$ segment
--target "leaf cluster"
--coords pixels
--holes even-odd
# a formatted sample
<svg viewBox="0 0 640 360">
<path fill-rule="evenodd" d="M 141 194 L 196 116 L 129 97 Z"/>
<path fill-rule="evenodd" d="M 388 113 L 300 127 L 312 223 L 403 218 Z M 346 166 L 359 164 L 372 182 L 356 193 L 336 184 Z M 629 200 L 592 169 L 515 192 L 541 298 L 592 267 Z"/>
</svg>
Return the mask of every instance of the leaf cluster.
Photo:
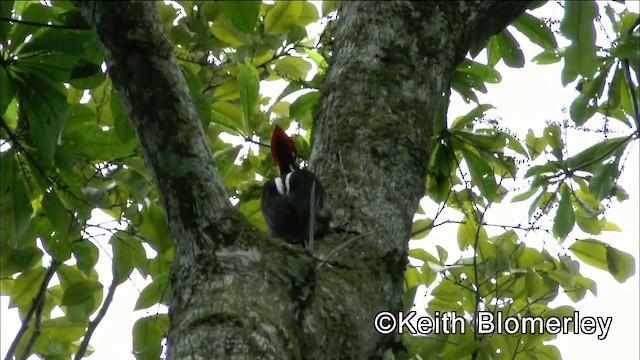
<svg viewBox="0 0 640 360">
<path fill-rule="evenodd" d="M 558 35 L 554 34 L 547 22 L 528 13 L 523 14 L 508 28 L 475 47 L 455 71 L 450 87 L 467 102 L 474 102 L 478 105 L 466 114 L 447 121 L 449 94 L 443 100 L 442 109 L 437 118 L 438 136 L 434 139 L 426 187 L 426 198 L 438 205 L 434 216 L 420 207 L 413 224 L 413 236 L 418 247 L 409 251 L 412 262 L 405 274 L 405 306 L 408 310 L 416 304 L 415 295 L 420 287 L 427 287 L 429 297 L 424 309 L 430 317 L 452 311 L 465 318 L 467 332 L 463 334 L 433 334 L 425 338 L 404 337 L 407 353 L 400 354 L 399 358 L 447 359 L 452 358 L 522 359 L 531 358 L 560 359 L 558 348 L 545 343 L 556 337 L 550 334 L 523 334 L 516 336 L 501 334 L 479 335 L 474 328 L 478 311 L 490 311 L 504 316 L 529 317 L 572 316 L 574 309 L 570 306 L 552 307 L 549 303 L 562 294 L 575 303 L 582 300 L 588 292 L 597 295 L 597 283 L 581 274 L 580 265 L 586 264 L 608 272 L 621 284 L 635 274 L 635 261 L 633 257 L 596 238 L 604 231 L 621 231 L 616 225 L 605 218 L 605 212 L 611 200 L 624 201 L 629 197 L 617 181 L 624 166 L 625 155 L 638 139 L 638 15 L 625 10 L 616 13 L 608 4 L 603 12 L 611 22 L 615 37 L 606 48 L 596 46 L 595 24 L 601 20 L 596 2 L 567 2 Z M 571 105 L 570 118 L 558 123 L 549 123 L 539 137 L 531 130 L 521 139 L 486 114 L 494 108 L 491 104 L 480 104 L 476 92 L 487 92 L 486 84 L 497 83 L 502 79 L 495 67 L 501 60 L 509 67 L 523 67 L 525 60 L 513 30 L 544 50 L 532 60 L 541 65 L 565 60 L 561 81 L 564 86 L 577 80 L 579 93 Z M 568 130 L 580 128 L 597 113 L 606 123 L 610 119 L 618 121 L 628 129 L 619 137 L 608 137 L 576 154 L 567 153 Z M 515 203 L 529 201 L 528 221 L 520 224 L 491 223 L 487 219 L 506 198 Z M 457 260 L 439 243 L 431 253 L 420 246 L 435 228 L 456 225 L 458 250 L 462 255 Z M 528 190 L 514 196 L 512 189 L 524 181 L 528 181 Z M 559 47 L 556 36 L 563 36 L 572 43 L 567 47 Z M 451 208 L 459 214 L 459 221 L 444 216 Z M 547 238 L 541 247 L 527 238 Z M 486 64 L 476 62 L 481 53 L 486 54 Z M 561 249 L 557 256 L 547 249 Z M 569 247 L 562 246 L 568 238 Z"/>
<path fill-rule="evenodd" d="M 170 265 L 174 256 L 173 246 L 155 188 L 119 95 L 115 92 L 96 39 L 77 9 L 70 2 L 0 1 L 0 87 L 2 195 L 1 294 L 10 298 L 10 307 L 18 308 L 23 324 L 8 354 L 27 358 L 31 353 L 48 358 L 80 358 L 93 351 L 88 344 L 92 333 L 106 311 L 116 288 L 137 272 L 151 281 L 141 290 L 134 309 L 159 309 L 170 302 Z M 156 5 L 193 98 L 219 173 L 223 175 L 228 194 L 238 208 L 255 226 L 266 229 L 259 209 L 260 177 L 269 178 L 277 174 L 266 145 L 275 123 L 286 128 L 295 122 L 301 130 L 310 130 L 312 109 L 319 97 L 319 87 L 329 65 L 315 49 L 315 34 L 309 35 L 307 26 L 320 20 L 317 8 L 309 2 L 279 2 L 267 5 L 259 1 L 236 2 L 188 1 Z M 161 342 L 168 330 L 167 314 L 156 314 L 137 320 L 133 330 L 133 349 L 138 359 L 157 359 L 162 351 Z M 287 85 L 274 100 L 264 95 L 261 86 L 282 79 Z M 95 272 L 97 261 L 107 255 L 112 265 L 111 276 Z M 295 136 L 303 157 L 309 152 L 309 137 Z M 326 14 L 334 11 L 336 3 L 322 5 Z M 53 319 L 53 309 L 61 309 L 65 316 Z"/>
</svg>

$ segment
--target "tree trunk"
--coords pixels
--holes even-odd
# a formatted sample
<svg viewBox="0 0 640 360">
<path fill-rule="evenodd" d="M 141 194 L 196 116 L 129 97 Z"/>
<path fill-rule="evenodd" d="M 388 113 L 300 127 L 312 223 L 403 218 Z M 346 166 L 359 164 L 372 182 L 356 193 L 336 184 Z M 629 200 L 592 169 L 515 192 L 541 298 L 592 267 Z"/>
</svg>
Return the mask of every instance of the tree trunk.
<svg viewBox="0 0 640 360">
<path fill-rule="evenodd" d="M 96 33 L 106 58 L 109 74 L 122 100 L 159 191 L 175 247 L 169 352 L 170 359 L 253 358 L 376 358 L 397 347 L 398 337 L 380 335 L 374 331 L 373 319 L 378 311 L 400 311 L 403 279 L 412 218 L 420 198 L 424 195 L 425 176 L 434 132 L 434 118 L 444 92 L 448 90 L 451 73 L 471 45 L 501 30 L 526 9 L 527 2 L 343 2 L 335 38 L 333 64 L 327 75 L 321 105 L 316 118 L 311 165 L 327 189 L 337 232 L 317 243 L 314 254 L 269 238 L 250 226 L 228 203 L 225 189 L 206 144 L 197 114 L 153 2 L 79 2 L 75 2 Z"/>
</svg>

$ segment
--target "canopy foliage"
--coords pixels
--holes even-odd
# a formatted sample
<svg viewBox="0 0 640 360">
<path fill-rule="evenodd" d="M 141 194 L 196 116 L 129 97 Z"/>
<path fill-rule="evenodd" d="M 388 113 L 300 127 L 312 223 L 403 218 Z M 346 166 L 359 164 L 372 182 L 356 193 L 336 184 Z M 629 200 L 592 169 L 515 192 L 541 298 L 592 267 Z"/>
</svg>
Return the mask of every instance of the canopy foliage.
<svg viewBox="0 0 640 360">
<path fill-rule="evenodd" d="M 560 292 L 576 303 L 589 292 L 596 294 L 596 282 L 580 274 L 581 263 L 605 270 L 622 283 L 635 273 L 635 259 L 598 239 L 600 233 L 619 229 L 604 217 L 609 203 L 628 199 L 618 181 L 627 151 L 639 137 L 638 51 L 640 39 L 638 14 L 593 1 L 566 2 L 560 24 L 525 12 L 508 28 L 475 46 L 454 72 L 450 93 L 444 96 L 426 184 L 426 197 L 436 204 L 437 211 L 420 210 L 414 222 L 414 240 L 426 238 L 433 227 L 456 222 L 459 259 L 449 258 L 447 249 L 438 245 L 436 254 L 417 247 L 408 253 L 413 260 L 405 275 L 405 307 L 411 308 L 417 288 L 429 286 L 431 298 L 425 309 L 430 314 L 454 311 L 471 319 L 480 309 L 512 315 L 548 317 L 574 313 L 571 306 L 553 308 L 548 305 Z M 170 305 L 170 268 L 174 249 L 154 185 L 142 159 L 139 141 L 126 118 L 119 96 L 114 90 L 95 36 L 74 6 L 68 1 L 1 1 L 0 5 L 1 223 L 1 295 L 10 297 L 10 307 L 17 308 L 24 323 L 9 351 L 18 356 L 37 354 L 51 360 L 85 354 L 91 334 L 106 312 L 115 290 L 135 271 L 152 280 L 137 298 L 136 309 L 156 309 L 158 304 Z M 215 162 L 235 207 L 258 229 L 267 230 L 259 210 L 262 179 L 278 174 L 266 146 L 275 123 L 304 135 L 293 136 L 303 158 L 308 158 L 314 106 L 320 97 L 324 76 L 331 63 L 332 27 L 336 17 L 336 1 L 323 1 L 320 12 L 311 2 L 230 2 L 182 1 L 178 4 L 156 4 L 199 114 Z M 526 60 L 514 33 L 522 35 L 541 49 L 531 61 L 539 64 L 564 63 L 561 79 L 563 86 L 578 86 L 579 94 L 568 109 L 572 126 L 580 127 L 598 123 L 617 123 L 624 129 L 620 136 L 608 137 L 576 154 L 567 153 L 565 124 L 549 123 L 539 137 L 531 130 L 523 139 L 485 116 L 493 105 L 479 103 L 477 93 L 487 93 L 487 85 L 502 81 L 496 65 L 522 68 Z M 479 352 L 485 358 L 561 358 L 556 347 L 544 344 L 556 336 L 548 334 L 512 336 L 498 334 L 482 338 L 470 333 L 403 338 L 407 349 L 398 358 L 420 355 L 422 359 L 464 358 Z M 139 319 L 133 329 L 133 351 L 138 359 L 157 359 L 162 351 L 161 343 L 170 325 L 165 313 Z M 529 202 L 528 223 L 487 229 L 486 214 L 502 201 Z M 537 230 L 566 247 L 560 256 L 527 244 L 526 235 Z M 478 106 L 466 114 L 455 116 L 448 109 L 452 93 Z M 112 275 L 94 270 L 99 257 L 111 253 Z M 613 31 L 608 42 L 597 37 L 596 26 L 608 21 Z M 523 177 L 528 183 L 526 191 L 513 196 L 510 186 Z M 93 220 L 98 209 L 112 219 L 104 224 Z M 263 90 L 278 80 L 285 84 L 269 95 Z M 110 252 L 100 251 L 104 234 L 109 235 Z M 320 35 L 311 31 L 320 20 L 326 27 Z M 458 215 L 444 219 L 443 209 L 454 209 Z M 64 317 L 52 317 L 53 309 L 62 310 Z M 553 224 L 547 229 L 540 225 L 547 219 Z"/>
</svg>

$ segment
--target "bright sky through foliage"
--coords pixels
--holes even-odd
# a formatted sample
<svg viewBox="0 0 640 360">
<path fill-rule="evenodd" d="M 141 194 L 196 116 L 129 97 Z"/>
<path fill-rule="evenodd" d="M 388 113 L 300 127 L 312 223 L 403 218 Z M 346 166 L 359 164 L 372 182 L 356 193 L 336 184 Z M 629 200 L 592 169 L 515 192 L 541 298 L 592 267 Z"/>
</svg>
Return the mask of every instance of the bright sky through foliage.
<svg viewBox="0 0 640 360">
<path fill-rule="evenodd" d="M 538 137 L 548 121 L 562 124 L 569 119 L 568 108 L 577 94 L 574 83 L 563 88 L 560 83 L 562 62 L 550 65 L 537 65 L 528 61 L 541 50 L 514 31 L 523 49 L 527 63 L 523 69 L 513 69 L 500 64 L 496 67 L 503 77 L 499 84 L 491 85 L 487 94 L 478 94 L 480 102 L 494 105 L 497 109 L 487 112 L 488 118 L 498 120 L 498 125 L 509 129 L 522 140 L 531 128 Z M 640 359 L 637 346 L 639 335 L 639 276 L 637 272 L 623 284 L 617 283 L 609 273 L 582 264 L 581 272 L 596 281 L 598 288 L 597 298 L 589 293 L 583 301 L 574 304 L 561 293 L 552 306 L 571 305 L 586 316 L 611 316 L 613 320 L 612 328 L 606 340 L 596 340 L 590 335 L 561 335 L 552 343 L 558 346 L 565 359 L 585 359 L 608 358 L 624 349 L 623 359 Z M 91 342 L 97 352 L 88 359 L 135 359 L 131 353 L 131 329 L 138 318 L 166 311 L 166 307 L 160 305 L 145 310 L 133 311 L 141 291 L 151 281 L 142 277 L 134 270 L 129 280 L 119 287 L 107 315 L 98 328 Z M 612 201 L 606 214 L 608 219 L 621 227 L 621 232 L 606 232 L 598 238 L 633 255 L 636 261 L 640 258 L 638 225 L 640 201 L 637 189 L 640 178 L 638 145 L 624 156 L 624 171 L 618 182 L 629 192 L 629 199 L 621 203 Z M 436 251 L 435 244 L 439 245 L 449 250 L 449 259 L 454 260 L 463 254 L 457 253 L 456 236 L 458 224 L 446 224 L 433 229 L 427 239 L 414 241 L 409 245 L 413 248 L 422 247 L 432 252 Z M 489 213 L 488 224 L 502 225 L 527 224 L 527 202 L 515 203 L 505 201 Z M 8 309 L 8 297 L 0 297 L 1 324 L 0 337 L 0 356 L 4 356 L 20 324 L 16 309 Z M 602 123 L 595 119 L 586 123 L 585 129 L 569 129 L 567 136 L 568 154 L 572 155 L 604 139 L 604 135 L 597 129 L 589 128 L 589 124 Z M 547 249 L 553 254 L 565 254 L 574 239 L 590 237 L 575 231 L 561 246 L 545 231 L 531 231 L 525 239 L 528 245 Z M 94 231 L 95 243 L 100 245 L 100 256 L 96 269 L 100 275 L 100 280 L 106 288 L 111 280 L 111 248 L 108 244 L 109 234 Z M 450 124 L 456 116 L 467 114 L 476 104 L 466 104 L 455 93 L 448 114 Z M 533 12 L 538 17 L 561 18 L 563 9 L 556 3 L 552 2 Z M 281 92 L 286 83 L 262 81 L 261 94 L 274 98 Z M 92 223 L 107 227 L 119 226 L 100 211 L 93 211 Z M 223 140 L 245 146 L 240 152 L 237 161 L 257 146 L 229 136 L 220 136 Z M 506 185 L 510 196 L 524 192 L 528 187 L 524 179 Z M 429 200 L 422 200 L 425 215 L 416 217 L 434 217 L 437 207 Z M 429 299 L 429 291 L 423 287 L 417 296 L 417 305 L 424 305 Z M 631 1 L 624 5 L 614 4 L 636 13 L 640 11 L 638 2 Z M 441 218 L 454 219 L 460 214 L 446 209 Z M 553 226 L 552 218 L 535 225 L 548 229 Z M 612 122 L 610 129 L 614 137 L 618 123 Z M 610 29 L 595 28 L 601 35 Z M 487 231 L 504 229 L 488 226 Z M 520 166 L 532 166 L 538 163 L 524 163 Z M 482 63 L 485 55 L 481 53 L 478 57 Z M 145 247 L 150 255 L 153 251 L 150 247 Z M 7 151 L 6 146 L 0 151 Z"/>
</svg>

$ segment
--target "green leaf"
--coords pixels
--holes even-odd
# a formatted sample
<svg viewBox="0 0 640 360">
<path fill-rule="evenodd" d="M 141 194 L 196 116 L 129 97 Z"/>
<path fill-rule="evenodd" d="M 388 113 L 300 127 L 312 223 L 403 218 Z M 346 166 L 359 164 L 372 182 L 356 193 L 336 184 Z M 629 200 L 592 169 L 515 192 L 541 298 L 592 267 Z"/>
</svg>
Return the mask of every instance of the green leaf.
<svg viewBox="0 0 640 360">
<path fill-rule="evenodd" d="M 475 76 L 483 82 L 494 84 L 501 82 L 501 76 L 499 72 L 490 66 L 466 59 L 465 59 L 456 70 L 464 74 L 469 74 Z"/>
<path fill-rule="evenodd" d="M 44 247 L 45 251 L 55 259 L 60 262 L 68 260 L 71 256 L 71 243 L 69 237 L 64 237 L 57 234 L 48 219 L 42 217 L 37 223 L 38 231 Z"/>
<path fill-rule="evenodd" d="M 560 127 L 556 125 L 548 125 L 544 130 L 544 136 L 551 147 L 551 152 L 557 159 L 561 160 L 563 157 L 564 142 L 562 140 L 562 135 Z"/>
<path fill-rule="evenodd" d="M 7 109 L 9 105 L 14 98 L 16 93 L 14 87 L 12 83 L 11 75 L 8 70 L 8 67 L 2 66 L 0 68 L 0 115 L 3 115 Z M 0 22 L 0 32 L 2 29 L 1 27 L 4 22 Z"/>
<path fill-rule="evenodd" d="M 303 13 L 303 2 L 297 1 L 277 1 L 273 7 L 267 13 L 264 21 L 265 33 L 269 35 L 273 35 L 286 32 L 296 23 L 298 18 Z"/>
<path fill-rule="evenodd" d="M 251 123 L 251 118 L 258 109 L 259 101 L 258 103 L 259 95 L 259 79 L 257 70 L 252 65 L 244 64 L 239 64 L 238 81 L 243 114 L 242 118 L 243 122 L 243 130 L 245 136 L 252 136 L 253 130 L 250 125 Z"/>
<path fill-rule="evenodd" d="M 63 289 L 67 288 L 72 284 L 79 281 L 83 280 L 87 278 L 77 267 L 63 264 L 57 268 L 56 274 L 58 278 Z M 91 274 L 96 275 L 95 271 Z"/>
<path fill-rule="evenodd" d="M 496 35 L 497 43 L 504 62 L 507 66 L 516 68 L 520 68 L 524 66 L 524 56 L 522 51 L 518 43 L 511 33 L 506 29 L 500 33 Z"/>
<path fill-rule="evenodd" d="M 127 280 L 134 268 L 134 264 L 136 257 L 145 252 L 140 241 L 130 236 L 126 232 L 118 231 L 111 237 L 110 242 L 112 249 L 113 256 L 112 263 L 112 270 L 114 277 L 113 281 L 117 284 L 120 284 Z"/>
<path fill-rule="evenodd" d="M 237 49 L 247 44 L 250 40 L 248 35 L 243 32 L 239 31 L 230 21 L 223 17 L 219 17 L 214 21 L 210 31 L 216 38 L 233 48 Z"/>
<path fill-rule="evenodd" d="M 239 106 L 226 101 L 217 101 L 212 104 L 212 113 L 213 121 L 218 124 L 222 125 L 235 133 L 237 132 L 241 132 L 243 128 L 242 120 L 243 118 L 243 110 Z"/>
<path fill-rule="evenodd" d="M 628 137 L 619 137 L 615 138 L 611 138 L 601 141 L 594 145 L 569 158 L 565 161 L 565 165 L 570 169 L 581 169 L 593 165 L 599 166 L 601 163 L 609 158 L 614 156 L 624 150 L 624 149 L 631 139 Z"/>
<path fill-rule="evenodd" d="M 33 302 L 45 277 L 46 269 L 39 266 L 40 267 L 33 268 L 23 272 L 12 282 L 12 285 L 9 291 L 10 300 L 9 305 L 10 308 L 17 306 L 21 308 L 29 309 Z"/>
<path fill-rule="evenodd" d="M 8 39 L 9 33 L 12 27 L 12 23 L 8 21 L 0 21 L 0 44 L 6 44 Z M 14 1 L 0 1 L 0 17 L 11 18 L 11 13 L 14 6 Z M 4 111 L 0 111 L 1 115 Z"/>
<path fill-rule="evenodd" d="M 29 21 L 39 23 L 46 23 L 52 19 L 53 12 L 52 7 L 46 6 L 42 4 L 24 1 L 18 1 L 14 6 L 15 14 L 14 16 L 19 18 L 24 21 Z M 13 25 L 10 35 L 11 42 L 7 48 L 8 53 L 17 53 L 19 48 L 25 44 L 25 38 L 34 32 L 33 27 L 34 26 L 18 23 Z M 0 3 L 4 3 L 4 1 L 0 1 Z"/>
<path fill-rule="evenodd" d="M 116 135 L 118 136 L 119 140 L 125 143 L 129 141 L 135 137 L 133 129 L 131 126 L 119 96 L 113 87 L 112 87 L 111 91 L 110 102 L 109 102 L 114 123 L 114 127 Z"/>
<path fill-rule="evenodd" d="M 496 108 L 490 104 L 481 104 L 472 110 L 464 116 L 458 117 L 454 120 L 451 126 L 452 129 L 460 129 L 464 128 L 468 124 L 474 121 L 482 118 L 487 110 Z"/>
<path fill-rule="evenodd" d="M 499 133 L 493 133 L 495 134 L 476 132 L 475 133 L 463 130 L 453 130 L 451 135 L 465 144 L 470 144 L 476 148 L 490 152 L 501 152 L 506 144 L 506 138 Z"/>
<path fill-rule="evenodd" d="M 135 305 L 134 310 L 146 309 L 157 304 L 168 304 L 171 293 L 171 289 L 169 279 L 169 273 L 161 274 L 155 277 L 152 282 L 143 289 Z"/>
<path fill-rule="evenodd" d="M 436 245 L 437 250 L 438 252 L 438 256 L 441 264 L 444 264 L 448 257 L 448 253 L 445 249 L 438 245 Z"/>
<path fill-rule="evenodd" d="M 302 8 L 301 15 L 297 18 L 295 23 L 299 28 L 303 28 L 307 25 L 319 20 L 319 15 L 317 9 L 315 5 L 308 1 L 303 1 L 302 3 L 303 7 Z"/>
<path fill-rule="evenodd" d="M 229 145 L 223 149 L 215 152 L 213 155 L 214 162 L 216 166 L 220 172 L 223 176 L 231 170 L 240 151 L 244 147 L 241 145 L 233 146 Z"/>
<path fill-rule="evenodd" d="M 530 128 L 526 137 L 526 146 L 532 160 L 535 160 L 544 150 L 547 145 L 547 140 L 545 136 L 538 138 L 536 137 Z"/>
<path fill-rule="evenodd" d="M 479 156 L 463 147 L 462 152 L 469 169 L 473 183 L 478 187 L 480 191 L 488 200 L 492 201 L 496 200 L 498 193 L 498 189 L 492 169 Z"/>
<path fill-rule="evenodd" d="M 218 86 L 216 88 L 214 92 L 214 98 L 216 101 L 223 100 L 234 100 L 240 98 L 239 89 L 239 85 L 236 77 L 230 77 Z"/>
<path fill-rule="evenodd" d="M 501 55 L 498 43 L 497 36 L 491 36 L 488 41 L 486 46 L 487 58 L 487 65 L 495 67 L 500 60 L 501 59 Z"/>
<path fill-rule="evenodd" d="M 94 297 L 95 292 L 102 289 L 102 285 L 98 281 L 92 280 L 81 280 L 70 285 L 65 291 L 62 299 L 61 306 L 68 306 L 77 305 L 83 303 L 88 300 Z"/>
<path fill-rule="evenodd" d="M 433 226 L 433 220 L 426 218 L 428 219 L 422 219 L 414 221 L 412 227 L 412 239 L 419 239 L 423 238 L 427 236 L 431 230 Z"/>
<path fill-rule="evenodd" d="M 207 98 L 203 93 L 202 89 L 202 85 L 196 74 L 187 66 L 185 65 L 180 67 L 189 88 L 190 94 L 196 106 L 200 120 L 205 128 L 211 121 L 211 106 L 210 102 Z"/>
<path fill-rule="evenodd" d="M 162 353 L 162 347 L 161 343 L 163 338 L 165 337 L 169 330 L 169 318 L 167 314 L 157 314 L 157 315 L 141 318 L 136 321 L 133 328 L 133 352 L 135 353 L 138 360 L 154 360 L 159 359 Z"/>
<path fill-rule="evenodd" d="M 239 30 L 245 33 L 249 33 L 252 32 L 257 22 L 260 9 L 261 1 L 223 1 L 218 3 L 221 13 Z"/>
<path fill-rule="evenodd" d="M 607 261 L 607 247 L 608 245 L 600 241 L 592 239 L 588 239 L 584 240 L 578 240 L 572 245 L 569 248 L 582 262 L 602 270 L 608 270 Z"/>
<path fill-rule="evenodd" d="M 409 257 L 422 261 L 426 263 L 428 262 L 432 262 L 438 264 L 440 263 L 440 261 L 430 254 L 424 249 L 416 248 L 417 249 L 413 249 L 409 250 Z"/>
<path fill-rule="evenodd" d="M 162 208 L 158 205 L 153 205 L 147 210 L 142 212 L 143 220 L 139 228 L 138 234 L 147 241 L 148 244 L 157 252 L 162 255 L 169 250 L 173 248 L 173 245 L 168 227 L 167 226 Z"/>
<path fill-rule="evenodd" d="M 19 53 L 32 55 L 33 54 L 52 52 L 81 56 L 85 54 L 87 50 L 87 43 L 91 41 L 95 41 L 95 35 L 89 31 L 48 28 L 41 31 L 34 32 L 32 38 L 20 48 Z"/>
<path fill-rule="evenodd" d="M 15 273 L 24 272 L 40 263 L 43 254 L 41 250 L 37 248 L 35 245 L 21 249 L 7 249 L 2 245 L 3 250 L 0 254 L 0 277 L 5 278 L 12 277 Z"/>
<path fill-rule="evenodd" d="M 513 136 L 505 132 L 502 132 L 502 133 L 506 140 L 506 146 L 510 149 L 523 156 L 527 158 L 529 158 L 529 156 L 527 152 L 523 146 L 520 141 Z"/>
<path fill-rule="evenodd" d="M 563 184 L 561 192 L 561 198 L 554 221 L 553 228 L 553 233 L 555 237 L 561 240 L 564 240 L 574 227 L 575 223 L 575 216 L 571 200 L 571 194 L 568 186 Z"/>
<path fill-rule="evenodd" d="M 63 142 L 67 142 L 75 155 L 84 158 L 99 161 L 108 161 L 121 158 L 126 157 L 132 154 L 138 145 L 136 138 L 131 138 L 127 141 L 123 142 L 115 129 L 111 127 L 106 130 L 96 123 L 87 122 L 66 127 L 62 137 Z"/>
<path fill-rule="evenodd" d="M 528 213 L 529 218 L 531 218 L 536 210 L 539 209 L 544 213 L 548 213 L 549 209 L 549 204 L 555 199 L 554 194 L 549 192 L 543 191 L 536 198 L 531 204 Z"/>
<path fill-rule="evenodd" d="M 97 263 L 99 256 L 99 250 L 90 240 L 84 239 L 78 242 L 73 242 L 72 247 L 72 251 L 74 256 L 76 260 L 77 266 L 85 275 L 89 275 L 94 268 Z"/>
<path fill-rule="evenodd" d="M 308 117 L 310 118 L 312 110 L 320 97 L 320 92 L 309 92 L 309 93 L 302 95 L 291 104 L 289 110 L 291 119 L 301 121 Z"/>
<path fill-rule="evenodd" d="M 53 87 L 41 78 L 34 76 L 30 76 L 26 82 L 19 82 L 18 91 L 21 100 L 20 106 L 28 121 L 35 145 L 42 159 L 48 164 L 52 164 L 56 148 L 56 144 L 59 140 L 61 134 L 69 111 L 69 107 L 66 101 L 66 91 L 61 85 Z"/>
<path fill-rule="evenodd" d="M 511 202 L 518 202 L 523 201 L 528 199 L 539 191 L 539 188 L 536 186 L 532 186 L 530 189 L 523 193 L 517 195 L 513 197 Z"/>
<path fill-rule="evenodd" d="M 587 78 L 592 78 L 598 66 L 598 60 L 596 54 L 595 34 L 594 21 L 597 16 L 597 6 L 595 1 L 570 1 L 565 4 L 564 18 L 561 23 L 560 29 L 564 36 L 572 41 L 571 45 L 567 48 L 565 56 L 565 65 L 562 72 L 562 82 L 565 86 L 576 78 L 577 74 Z"/>
<path fill-rule="evenodd" d="M 41 324 L 41 336 L 47 339 L 59 342 L 69 342 L 77 340 L 84 335 L 85 335 L 86 329 L 85 325 L 73 322 L 69 319 L 65 317 L 60 317 L 55 319 L 43 320 Z"/>
<path fill-rule="evenodd" d="M 428 287 L 429 286 L 437 279 L 437 271 L 433 269 L 433 263 L 429 262 L 430 263 L 425 263 L 421 268 L 420 278 L 423 285 Z"/>
<path fill-rule="evenodd" d="M 607 221 L 602 224 L 602 231 L 613 231 L 620 232 L 622 231 L 620 227 L 614 223 L 612 222 Z"/>
<path fill-rule="evenodd" d="M 80 60 L 73 68 L 70 74 L 69 84 L 77 89 L 93 89 L 101 85 L 106 78 L 106 74 L 102 72 L 101 66 L 84 60 Z"/>
<path fill-rule="evenodd" d="M 614 248 L 610 246 L 607 246 L 606 251 L 606 255 L 608 267 L 610 272 L 618 282 L 622 283 L 624 282 L 635 274 L 635 261 L 632 255 Z"/>
<path fill-rule="evenodd" d="M 601 233 L 602 229 L 600 222 L 595 214 L 591 214 L 581 208 L 577 208 L 575 212 L 575 217 L 576 223 L 581 230 L 589 234 L 594 235 L 598 235 Z"/>
<path fill-rule="evenodd" d="M 458 245 L 460 250 L 465 250 L 468 246 L 472 246 L 477 242 L 487 242 L 488 240 L 486 232 L 483 227 L 479 228 L 477 223 L 473 220 L 466 217 L 461 223 L 458 228 L 457 235 L 457 239 Z"/>
<path fill-rule="evenodd" d="M 537 64 L 542 65 L 551 64 L 559 62 L 564 56 L 566 52 L 566 48 L 554 48 L 556 49 L 545 50 L 537 55 L 533 57 L 531 61 Z"/>
<path fill-rule="evenodd" d="M 546 50 L 551 50 L 557 47 L 557 42 L 551 30 L 546 25 L 544 21 L 528 13 L 524 13 L 511 24 L 520 32 L 525 35 L 528 39 Z"/>
<path fill-rule="evenodd" d="M 633 256 L 629 254 L 616 249 L 605 243 L 594 239 L 587 239 L 583 240 L 578 240 L 569 248 L 579 259 L 585 263 L 605 271 L 609 271 L 618 282 L 622 283 L 635 274 L 635 262 Z"/>
<path fill-rule="evenodd" d="M 607 69 L 603 69 L 597 77 L 591 81 L 580 82 L 581 92 L 572 103 L 570 107 L 570 114 L 573 121 L 579 126 L 581 126 L 597 112 L 599 108 L 596 101 L 601 97 L 604 87 L 606 75 L 608 74 L 608 67 Z"/>
<path fill-rule="evenodd" d="M 323 55 L 316 51 L 313 51 L 309 49 L 305 49 L 305 54 L 315 63 L 318 68 L 318 72 L 321 73 L 325 73 L 328 68 L 328 64 L 326 60 L 323 56 Z"/>
<path fill-rule="evenodd" d="M 612 195 L 616 180 L 620 174 L 616 163 L 608 163 L 602 166 L 598 166 L 594 172 L 593 176 L 589 182 L 589 190 L 596 199 L 598 201 L 605 199 Z"/>
<path fill-rule="evenodd" d="M 623 72 L 620 68 L 616 68 L 608 90 L 608 102 L 607 104 L 609 108 L 616 108 L 620 106 L 621 98 L 621 82 L 626 80 L 624 78 Z M 630 126 L 629 122 L 625 121 L 626 126 Z"/>
<path fill-rule="evenodd" d="M 465 102 L 473 101 L 479 103 L 473 89 L 475 89 L 485 94 L 487 90 L 485 83 L 497 83 L 501 81 L 501 76 L 495 69 L 490 66 L 482 64 L 466 59 L 454 70 L 454 72 L 451 80 L 451 88 L 460 94 Z"/>
<path fill-rule="evenodd" d="M 72 223 L 71 212 L 64 207 L 58 197 L 55 193 L 48 193 L 43 197 L 42 206 L 45 211 L 46 215 L 55 229 L 57 237 L 67 237 L 71 229 Z"/>
<path fill-rule="evenodd" d="M 308 73 L 312 68 L 311 64 L 304 60 L 303 58 L 288 56 L 277 60 L 274 64 L 275 70 L 284 78 L 292 80 L 301 81 L 306 79 Z"/>
<path fill-rule="evenodd" d="M 0 231 L 2 244 L 6 244 L 11 248 L 17 248 L 20 238 L 29 226 L 33 210 L 23 181 L 22 171 L 18 168 L 19 164 L 16 162 L 14 150 L 6 151 L 0 153 L 0 167 L 1 171 L 0 180 L 0 207 L 2 215 L 2 221 L 0 221 Z"/>
<path fill-rule="evenodd" d="M 325 1 L 322 1 L 322 17 L 326 16 L 332 12 L 337 9 L 339 1 L 333 0 L 329 0 Z"/>
<path fill-rule="evenodd" d="M 598 107 L 591 104 L 591 99 L 581 94 L 574 99 L 569 108 L 569 113 L 571 116 L 571 120 L 577 124 L 575 125 L 581 126 L 594 115 L 598 111 Z"/>
</svg>

